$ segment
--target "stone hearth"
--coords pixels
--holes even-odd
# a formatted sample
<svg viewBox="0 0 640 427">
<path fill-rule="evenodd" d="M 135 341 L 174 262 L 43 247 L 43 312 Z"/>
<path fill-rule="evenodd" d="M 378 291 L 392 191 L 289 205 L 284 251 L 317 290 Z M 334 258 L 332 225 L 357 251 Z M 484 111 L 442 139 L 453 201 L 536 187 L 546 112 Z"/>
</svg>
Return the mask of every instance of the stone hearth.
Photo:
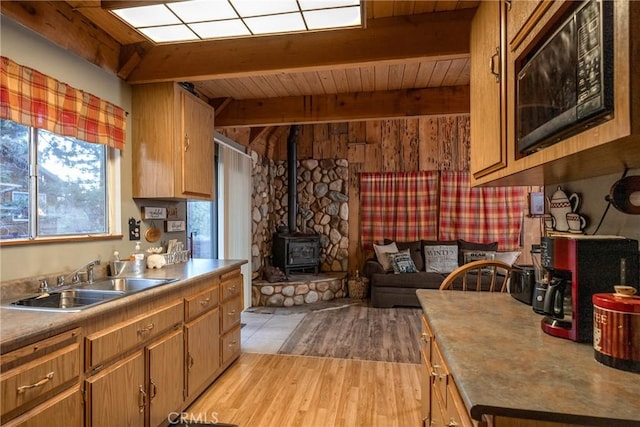
<svg viewBox="0 0 640 427">
<path fill-rule="evenodd" d="M 331 272 L 330 273 L 308 274 L 290 274 L 290 279 L 287 281 L 270 283 L 264 280 L 253 280 L 252 285 L 252 306 L 263 306 L 288 307 L 313 303 L 321 301 L 327 301 L 337 298 L 344 298 L 347 294 L 346 272 Z"/>
</svg>

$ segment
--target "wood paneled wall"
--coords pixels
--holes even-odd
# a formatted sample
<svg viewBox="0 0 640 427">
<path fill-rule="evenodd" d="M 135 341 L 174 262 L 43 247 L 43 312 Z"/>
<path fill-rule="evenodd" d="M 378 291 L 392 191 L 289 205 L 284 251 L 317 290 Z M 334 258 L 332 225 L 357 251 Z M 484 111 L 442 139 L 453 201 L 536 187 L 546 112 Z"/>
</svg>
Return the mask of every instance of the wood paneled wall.
<svg viewBox="0 0 640 427">
<path fill-rule="evenodd" d="M 467 171 L 469 166 L 469 114 L 449 116 L 432 116 L 416 118 L 308 125 L 302 125 L 298 141 L 298 159 L 335 159 L 346 158 L 349 164 L 349 264 L 351 272 L 361 268 L 365 259 L 372 255 L 360 251 L 359 172 L 403 172 L 423 170 L 438 170 Z M 286 160 L 286 141 L 289 127 L 280 127 L 264 131 L 258 138 L 251 140 L 251 131 L 247 128 L 225 129 L 223 133 L 230 138 L 273 160 Z"/>
</svg>

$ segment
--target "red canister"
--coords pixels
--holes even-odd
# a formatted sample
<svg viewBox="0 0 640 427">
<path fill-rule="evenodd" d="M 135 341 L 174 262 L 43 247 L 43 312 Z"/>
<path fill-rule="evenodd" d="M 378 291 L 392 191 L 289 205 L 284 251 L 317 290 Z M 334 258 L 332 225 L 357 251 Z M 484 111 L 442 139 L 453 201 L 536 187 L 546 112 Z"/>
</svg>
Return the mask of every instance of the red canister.
<svg viewBox="0 0 640 427">
<path fill-rule="evenodd" d="M 617 294 L 600 294 L 592 295 L 594 319 L 593 342 L 595 359 L 599 362 L 611 367 L 622 370 L 640 373 L 640 296 L 624 296 Z"/>
</svg>

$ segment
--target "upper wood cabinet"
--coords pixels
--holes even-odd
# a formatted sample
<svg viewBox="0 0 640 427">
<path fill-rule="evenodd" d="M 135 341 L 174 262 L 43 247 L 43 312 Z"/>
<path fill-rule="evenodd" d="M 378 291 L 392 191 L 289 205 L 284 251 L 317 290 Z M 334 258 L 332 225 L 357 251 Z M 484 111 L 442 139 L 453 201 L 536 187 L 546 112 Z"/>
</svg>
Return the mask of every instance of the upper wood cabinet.
<svg viewBox="0 0 640 427">
<path fill-rule="evenodd" d="M 132 110 L 133 126 L 133 198 L 181 198 L 214 200 L 214 109 L 206 103 L 173 83 L 158 83 L 133 86 Z"/>
<path fill-rule="evenodd" d="M 537 0 L 505 0 L 507 18 L 506 22 L 507 28 L 507 41 L 511 50 L 515 50 L 520 44 L 525 36 L 531 31 L 531 27 L 535 25 L 541 18 L 544 13 L 551 4 L 549 1 Z"/>
<path fill-rule="evenodd" d="M 506 166 L 506 139 L 503 115 L 505 98 L 504 94 L 505 80 L 505 51 L 502 40 L 504 32 L 501 22 L 501 2 L 491 1 L 480 3 L 472 22 L 470 45 L 471 52 L 470 101 L 470 141 L 471 145 L 470 168 L 473 177 L 479 178 Z"/>
<path fill-rule="evenodd" d="M 627 168 L 640 168 L 640 75 L 633 66 L 640 62 L 640 53 L 633 41 L 640 39 L 640 2 L 622 0 L 613 2 L 613 40 L 615 51 L 613 56 L 614 90 L 614 111 L 613 118 L 528 155 L 521 155 L 516 148 L 515 122 L 516 116 L 516 72 L 518 64 L 542 38 L 542 34 L 549 32 L 573 3 L 569 1 L 511 1 L 511 11 L 504 2 L 504 16 L 500 26 L 507 33 L 503 41 L 506 68 L 505 81 L 505 95 L 501 100 L 504 112 L 500 117 L 507 137 L 500 141 L 493 136 L 493 144 L 477 136 L 478 132 L 489 136 L 495 133 L 495 119 L 474 119 L 478 109 L 495 110 L 495 101 L 487 96 L 482 105 L 474 101 L 474 86 L 482 74 L 482 61 L 478 64 L 479 72 L 474 68 L 475 40 L 482 31 L 472 32 L 471 97 L 471 133 L 472 185 L 548 185 L 622 172 Z M 479 25 L 481 19 L 487 19 L 484 38 L 494 40 L 497 23 L 489 24 L 490 18 L 483 18 L 493 2 L 481 2 L 473 22 L 474 26 Z M 489 168 L 497 153 L 506 148 L 505 166 Z M 484 62 L 488 65 L 489 59 L 485 57 Z"/>
</svg>

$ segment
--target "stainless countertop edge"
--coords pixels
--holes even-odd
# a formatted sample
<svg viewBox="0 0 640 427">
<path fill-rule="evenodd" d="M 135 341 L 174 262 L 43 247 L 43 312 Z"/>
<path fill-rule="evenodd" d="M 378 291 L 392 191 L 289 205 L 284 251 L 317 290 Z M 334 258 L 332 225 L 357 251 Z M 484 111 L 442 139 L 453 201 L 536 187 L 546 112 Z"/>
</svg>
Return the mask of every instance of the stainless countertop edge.
<svg viewBox="0 0 640 427">
<path fill-rule="evenodd" d="M 4 354 L 30 344 L 72 329 L 91 318 L 99 316 L 116 307 L 120 308 L 155 296 L 191 285 L 193 282 L 212 275 L 220 275 L 246 264 L 248 260 L 191 260 L 186 263 L 167 266 L 161 269 L 153 270 L 146 270 L 144 277 L 155 278 L 173 278 L 180 276 L 178 281 L 134 293 L 118 299 L 76 312 L 41 312 L 30 310 L 23 310 L 0 307 L 0 317 L 3 321 L 0 325 L 0 354 Z M 6 324 L 12 321 L 6 317 L 17 317 L 16 322 L 31 316 L 41 317 L 46 323 L 26 333 L 22 333 L 18 336 L 11 334 L 12 338 L 6 339 L 5 331 L 13 327 Z"/>
</svg>

